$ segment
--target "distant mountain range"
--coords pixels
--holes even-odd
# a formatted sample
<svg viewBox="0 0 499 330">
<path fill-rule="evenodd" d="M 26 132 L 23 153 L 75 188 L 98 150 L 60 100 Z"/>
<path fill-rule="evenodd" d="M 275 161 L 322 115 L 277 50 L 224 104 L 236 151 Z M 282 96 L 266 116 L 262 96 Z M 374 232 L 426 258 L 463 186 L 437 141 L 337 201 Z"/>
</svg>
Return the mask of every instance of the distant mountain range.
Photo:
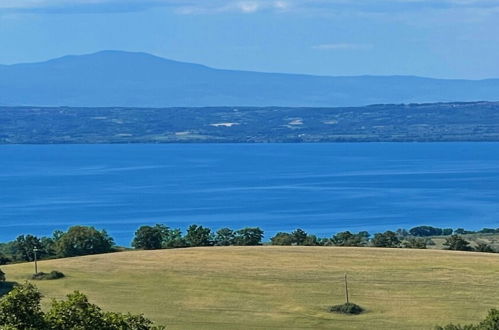
<svg viewBox="0 0 499 330">
<path fill-rule="evenodd" d="M 147 54 L 116 51 L 103 51 L 94 54 L 77 56 L 67 56 L 39 63 L 0 65 L 0 105 L 72 106 L 137 107 L 186 107 L 231 105 L 244 106 L 273 106 L 314 107 L 359 106 L 371 104 L 499 100 L 499 79 L 475 80 L 453 80 L 424 78 L 411 76 L 366 76 L 336 77 L 223 70 L 210 68 L 202 65 L 173 61 Z"/>
</svg>

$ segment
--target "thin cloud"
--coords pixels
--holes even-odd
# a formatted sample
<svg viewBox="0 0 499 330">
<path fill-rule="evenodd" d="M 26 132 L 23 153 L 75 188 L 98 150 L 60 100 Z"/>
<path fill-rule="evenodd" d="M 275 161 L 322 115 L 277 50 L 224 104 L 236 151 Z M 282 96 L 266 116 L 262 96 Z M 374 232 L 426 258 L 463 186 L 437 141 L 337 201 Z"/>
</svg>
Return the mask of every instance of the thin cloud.
<svg viewBox="0 0 499 330">
<path fill-rule="evenodd" d="M 237 12 L 250 14 L 265 11 L 284 12 L 319 11 L 325 13 L 334 13 L 339 11 L 356 12 L 404 12 L 432 8 L 479 8 L 483 9 L 497 7 L 499 0 L 0 0 L 0 11 L 43 11 L 47 12 L 84 11 L 106 12 L 111 11 L 136 11 L 156 7 L 172 7 L 176 12 L 184 14 L 195 13 L 212 13 Z"/>
<path fill-rule="evenodd" d="M 372 44 L 351 43 L 330 43 L 326 44 L 321 44 L 313 46 L 312 48 L 318 50 L 329 50 L 333 51 L 338 50 L 368 50 L 372 48 Z"/>
</svg>

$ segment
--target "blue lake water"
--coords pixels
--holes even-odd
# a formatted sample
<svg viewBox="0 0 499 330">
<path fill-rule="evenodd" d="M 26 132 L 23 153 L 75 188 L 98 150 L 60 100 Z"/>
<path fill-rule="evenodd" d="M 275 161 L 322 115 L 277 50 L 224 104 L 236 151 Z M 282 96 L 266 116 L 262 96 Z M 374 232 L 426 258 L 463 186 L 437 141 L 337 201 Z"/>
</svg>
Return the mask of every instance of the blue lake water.
<svg viewBox="0 0 499 330">
<path fill-rule="evenodd" d="M 288 231 L 298 227 L 324 237 L 343 230 L 367 230 L 372 232 L 424 224 L 446 227 L 476 229 L 484 227 L 499 227 L 499 143 L 379 143 L 347 144 L 204 144 L 137 145 L 0 145 L 0 241 L 10 240 L 22 233 L 49 235 L 56 229 L 66 229 L 69 225 L 84 224 L 106 229 L 121 245 L 128 245 L 137 227 L 144 224 L 162 223 L 183 229 L 194 223 L 216 228 L 227 226 L 235 229 L 247 226 L 259 226 L 265 230 L 267 238 L 278 231 Z"/>
</svg>

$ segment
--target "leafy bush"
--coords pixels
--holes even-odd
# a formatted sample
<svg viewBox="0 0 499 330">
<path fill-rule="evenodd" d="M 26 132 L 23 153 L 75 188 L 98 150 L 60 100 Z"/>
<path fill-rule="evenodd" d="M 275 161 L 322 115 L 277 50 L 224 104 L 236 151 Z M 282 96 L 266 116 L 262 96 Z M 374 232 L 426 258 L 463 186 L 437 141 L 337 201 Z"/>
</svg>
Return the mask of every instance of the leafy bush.
<svg viewBox="0 0 499 330">
<path fill-rule="evenodd" d="M 62 272 L 56 271 L 55 270 L 48 273 L 40 272 L 38 273 L 33 275 L 31 279 L 36 280 L 52 280 L 59 279 L 65 277 L 65 276 Z"/>
<path fill-rule="evenodd" d="M 0 268 L 0 286 L 6 279 L 5 274 Z"/>
<path fill-rule="evenodd" d="M 280 232 L 270 239 L 271 240 L 271 244 L 274 245 L 286 246 L 293 245 L 294 241 L 294 238 L 292 234 L 287 233 L 283 232 Z"/>
<path fill-rule="evenodd" d="M 264 234 L 263 230 L 257 227 L 253 227 L 255 228 L 244 228 L 236 231 L 235 236 L 234 243 L 235 245 L 244 246 L 252 246 L 261 245 L 261 242 L 263 238 Z"/>
<path fill-rule="evenodd" d="M 159 330 L 165 328 L 156 326 L 142 315 L 122 314 L 102 311 L 100 307 L 89 302 L 86 296 L 79 292 L 75 292 L 67 296 L 67 300 L 53 300 L 50 308 L 45 314 L 40 308 L 41 295 L 37 288 L 31 284 L 24 284 L 16 287 L 7 295 L 0 299 L 0 329 L 25 329 L 56 330 L 74 329 L 87 330 L 93 329 L 106 330 Z"/>
<path fill-rule="evenodd" d="M 164 230 L 168 230 L 168 228 L 161 225 L 157 225 L 153 227 L 151 226 L 142 226 L 135 232 L 135 236 L 133 240 L 132 245 L 134 248 L 139 249 L 149 250 L 158 249 L 162 248 L 163 238 L 163 234 Z"/>
<path fill-rule="evenodd" d="M 449 324 L 443 327 L 439 326 L 436 327 L 436 330 L 499 330 L 499 310 L 495 309 L 489 310 L 489 312 L 485 320 L 475 325 L 472 324 L 463 326 L 459 325 Z"/>
<path fill-rule="evenodd" d="M 185 239 L 188 245 L 192 247 L 203 246 L 209 246 L 213 245 L 213 239 L 210 228 L 206 228 L 202 226 L 195 225 L 191 225 L 188 229 L 186 234 Z"/>
<path fill-rule="evenodd" d="M 372 241 L 373 246 L 378 247 L 395 248 L 400 247 L 401 242 L 396 233 L 392 231 L 387 231 L 384 233 L 376 233 Z"/>
<path fill-rule="evenodd" d="M 317 237 L 318 236 L 312 235 L 307 235 L 307 236 L 304 241 L 303 241 L 301 245 L 306 246 L 316 246 L 321 245 L 321 243 Z"/>
<path fill-rule="evenodd" d="M 475 251 L 480 252 L 490 253 L 494 253 L 495 251 L 490 245 L 486 243 L 481 242 L 477 244 L 477 245 L 474 249 Z"/>
<path fill-rule="evenodd" d="M 336 246 L 362 246 L 366 245 L 368 240 L 369 234 L 366 232 L 360 232 L 356 234 L 354 234 L 349 231 L 344 231 L 346 232 L 342 232 L 338 233 L 331 238 L 331 242 Z"/>
<path fill-rule="evenodd" d="M 405 248 L 420 249 L 426 249 L 427 247 L 427 243 L 425 239 L 423 238 L 410 238 L 402 243 Z"/>
<path fill-rule="evenodd" d="M 331 307 L 329 311 L 339 313 L 346 314 L 351 314 L 356 315 L 361 313 L 365 310 L 361 307 L 353 303 L 344 303 L 346 304 L 336 305 Z"/>
<path fill-rule="evenodd" d="M 473 249 L 469 246 L 470 243 L 458 235 L 453 235 L 446 239 L 446 241 L 442 244 L 447 247 L 448 250 L 465 251 L 469 251 Z"/>
<path fill-rule="evenodd" d="M 0 265 L 4 265 L 10 262 L 11 260 L 11 259 L 7 257 L 2 253 L 0 251 Z"/>
<path fill-rule="evenodd" d="M 232 229 L 228 228 L 220 228 L 216 233 L 216 235 L 214 239 L 214 244 L 217 246 L 227 246 L 234 245 L 235 235 L 234 231 Z"/>
<path fill-rule="evenodd" d="M 443 234 L 443 230 L 440 228 L 438 228 L 430 226 L 420 226 L 409 229 L 409 233 L 412 234 L 410 235 L 423 237 L 430 236 L 439 236 Z"/>
</svg>

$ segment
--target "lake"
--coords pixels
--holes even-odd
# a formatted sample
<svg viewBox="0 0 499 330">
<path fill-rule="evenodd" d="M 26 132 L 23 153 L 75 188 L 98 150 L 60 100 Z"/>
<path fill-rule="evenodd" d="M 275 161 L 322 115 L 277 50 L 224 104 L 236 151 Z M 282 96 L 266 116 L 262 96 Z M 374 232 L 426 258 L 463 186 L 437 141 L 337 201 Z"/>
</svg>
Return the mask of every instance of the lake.
<svg viewBox="0 0 499 330">
<path fill-rule="evenodd" d="M 140 225 L 160 223 L 184 229 L 193 223 L 217 229 L 226 226 L 236 229 L 247 226 L 259 226 L 265 231 L 267 239 L 278 231 L 290 231 L 299 227 L 310 233 L 326 236 L 345 230 L 374 232 L 426 224 L 443 227 L 478 229 L 485 227 L 499 227 L 499 143 L 347 143 L 343 144 L 219 144 L 105 145 L 0 145 L 0 241 L 12 240 L 20 234 L 50 235 L 54 229 L 64 229 L 73 224 L 91 225 L 108 231 L 120 245 L 129 245 L 135 231 Z"/>
</svg>

